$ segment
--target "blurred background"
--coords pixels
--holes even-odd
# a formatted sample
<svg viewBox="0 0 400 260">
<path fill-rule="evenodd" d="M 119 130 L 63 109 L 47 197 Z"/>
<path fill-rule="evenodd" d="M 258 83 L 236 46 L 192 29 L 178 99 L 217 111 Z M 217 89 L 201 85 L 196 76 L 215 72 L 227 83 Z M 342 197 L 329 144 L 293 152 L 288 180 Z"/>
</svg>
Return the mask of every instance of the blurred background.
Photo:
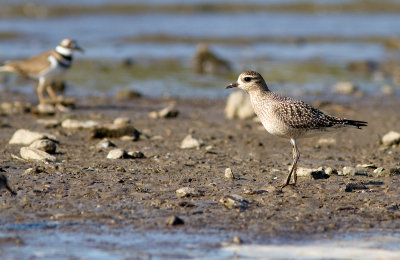
<svg viewBox="0 0 400 260">
<path fill-rule="evenodd" d="M 148 96 L 170 96 L 219 98 L 229 94 L 223 87 L 235 80 L 242 70 L 256 70 L 263 74 L 272 89 L 284 94 L 320 96 L 335 92 L 335 83 L 347 80 L 355 86 L 358 92 L 372 95 L 397 94 L 400 81 L 400 1 L 324 0 L 249 0 L 245 1 L 179 0 L 109 0 L 39 0 L 30 2 L 19 0 L 2 0 L 0 11 L 0 62 L 11 59 L 25 58 L 55 47 L 65 37 L 76 39 L 85 50 L 84 54 L 76 53 L 73 67 L 67 76 L 69 96 L 102 93 L 113 95 L 121 89 L 132 89 Z M 32 93 L 32 83 L 13 79 L 11 75 L 0 75 L 2 90 L 11 86 L 14 90 Z"/>
</svg>

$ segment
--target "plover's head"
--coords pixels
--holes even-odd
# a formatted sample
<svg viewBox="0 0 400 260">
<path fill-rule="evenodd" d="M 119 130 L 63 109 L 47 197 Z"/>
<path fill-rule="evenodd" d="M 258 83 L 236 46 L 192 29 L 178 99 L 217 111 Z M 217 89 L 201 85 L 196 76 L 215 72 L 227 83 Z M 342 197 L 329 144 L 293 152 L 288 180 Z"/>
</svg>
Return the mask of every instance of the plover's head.
<svg viewBox="0 0 400 260">
<path fill-rule="evenodd" d="M 252 92 L 252 91 L 261 89 L 268 90 L 267 84 L 265 82 L 263 78 L 258 72 L 252 71 L 247 71 L 240 74 L 238 80 L 235 82 L 230 84 L 225 88 L 232 88 L 237 87 L 248 92 Z"/>
<path fill-rule="evenodd" d="M 83 52 L 83 49 L 79 46 L 75 40 L 70 39 L 66 38 L 68 39 L 63 39 L 56 48 L 56 50 L 62 54 L 66 55 L 70 55 L 73 51 L 79 51 Z"/>
</svg>

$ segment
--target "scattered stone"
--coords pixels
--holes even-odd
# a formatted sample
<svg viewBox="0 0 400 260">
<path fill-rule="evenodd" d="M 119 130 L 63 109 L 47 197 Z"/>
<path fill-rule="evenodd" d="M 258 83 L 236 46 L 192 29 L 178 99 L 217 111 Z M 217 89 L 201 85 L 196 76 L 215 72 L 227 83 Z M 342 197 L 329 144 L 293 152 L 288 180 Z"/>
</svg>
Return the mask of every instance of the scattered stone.
<svg viewBox="0 0 400 260">
<path fill-rule="evenodd" d="M 45 152 L 34 148 L 28 147 L 22 147 L 20 150 L 20 154 L 23 159 L 28 160 L 36 160 L 52 162 L 56 162 L 57 160 L 57 158 Z"/>
<path fill-rule="evenodd" d="M 242 238 L 241 240 L 238 236 L 234 236 L 231 241 L 232 244 L 237 244 L 238 245 L 243 244 Z"/>
<path fill-rule="evenodd" d="M 29 175 L 36 174 L 44 172 L 44 169 L 42 167 L 34 166 L 34 167 L 26 169 L 24 172 L 24 174 Z"/>
<path fill-rule="evenodd" d="M 358 90 L 358 87 L 354 84 L 350 82 L 337 82 L 333 87 L 333 92 L 338 94 L 349 95 L 355 94 Z"/>
<path fill-rule="evenodd" d="M 389 177 L 393 176 L 397 176 L 400 175 L 400 168 L 392 168 L 390 169 L 389 170 Z"/>
<path fill-rule="evenodd" d="M 65 119 L 61 124 L 61 125 L 63 128 L 72 129 L 88 129 L 93 128 L 99 125 L 99 123 L 95 121 L 91 120 L 83 121 L 71 119 Z"/>
<path fill-rule="evenodd" d="M 345 192 L 351 192 L 357 190 L 363 190 L 368 189 L 365 184 L 359 183 L 348 183 L 345 188 Z"/>
<path fill-rule="evenodd" d="M 32 148 L 40 150 L 50 154 L 54 154 L 56 151 L 56 144 L 54 141 L 47 139 L 40 139 L 42 140 L 37 140 L 32 143 L 31 143 L 29 147 Z"/>
<path fill-rule="evenodd" d="M 149 139 L 152 141 L 161 141 L 165 139 L 160 135 L 156 135 L 154 136 L 153 136 Z"/>
<path fill-rule="evenodd" d="M 145 158 L 145 156 L 142 152 L 138 151 L 130 151 L 126 154 L 130 157 L 128 158 L 135 159 L 140 159 Z"/>
<path fill-rule="evenodd" d="M 324 170 L 326 174 L 331 175 L 335 173 L 337 174 L 337 171 L 331 168 L 331 167 L 328 167 L 324 168 Z"/>
<path fill-rule="evenodd" d="M 369 175 L 365 172 L 363 172 L 357 169 L 357 168 L 345 166 L 342 171 L 341 174 L 337 174 L 339 175 L 344 176 L 353 175 L 351 176 L 360 175 L 366 176 Z"/>
<path fill-rule="evenodd" d="M 226 168 L 225 171 L 225 175 L 224 175 L 226 179 L 235 179 L 235 178 L 231 169 L 232 168 Z"/>
<path fill-rule="evenodd" d="M 40 105 L 36 105 L 38 106 L 31 111 L 35 114 L 42 115 L 54 115 L 57 111 L 55 106 L 51 104 L 39 104 Z"/>
<path fill-rule="evenodd" d="M 237 118 L 242 119 L 246 119 L 255 117 L 255 113 L 252 107 L 251 102 L 249 96 L 242 91 L 238 90 L 233 92 L 228 96 L 227 101 L 225 108 L 225 114 L 228 119 L 233 119 Z"/>
<path fill-rule="evenodd" d="M 120 140 L 123 141 L 128 142 L 132 142 L 136 140 L 137 139 L 133 136 L 123 135 L 125 136 L 120 137 Z"/>
<path fill-rule="evenodd" d="M 121 126 L 119 125 L 115 125 L 111 124 L 113 125 L 102 125 L 104 126 L 93 128 L 91 134 L 91 138 L 95 139 L 96 138 L 119 138 L 123 136 L 130 136 L 135 137 L 133 141 L 137 141 L 139 138 L 141 134 L 134 126 L 130 125 L 125 125 Z"/>
<path fill-rule="evenodd" d="M 148 114 L 150 118 L 154 119 L 165 118 L 174 118 L 178 116 L 179 115 L 179 111 L 175 109 L 174 108 L 173 106 L 169 106 L 167 107 L 162 109 L 158 111 L 153 111 Z"/>
<path fill-rule="evenodd" d="M 107 159 L 119 159 L 126 158 L 127 156 L 127 155 L 126 151 L 125 151 L 121 149 L 114 149 L 110 151 L 109 152 L 107 156 Z"/>
<path fill-rule="evenodd" d="M 38 122 L 37 123 L 44 125 L 47 128 L 54 128 L 61 125 L 61 122 L 57 119 L 40 119 L 36 121 Z"/>
<path fill-rule="evenodd" d="M 377 169 L 378 167 L 372 164 L 359 164 L 355 166 L 357 167 L 356 168 L 371 169 Z"/>
<path fill-rule="evenodd" d="M 196 53 L 193 59 L 193 69 L 195 73 L 204 74 L 223 74 L 231 71 L 230 65 L 228 61 L 222 59 L 212 52 L 209 48 L 207 44 L 201 43 L 197 46 Z"/>
<path fill-rule="evenodd" d="M 115 98 L 116 99 L 120 101 L 126 101 L 134 99 L 139 98 L 142 96 L 139 92 L 129 89 L 121 89 L 116 93 Z"/>
<path fill-rule="evenodd" d="M 226 208 L 231 209 L 237 209 L 244 210 L 248 207 L 249 203 L 250 202 L 241 196 L 236 194 L 231 194 L 233 195 L 227 195 L 220 199 L 220 203 L 224 205 Z"/>
<path fill-rule="evenodd" d="M 102 140 L 98 143 L 97 143 L 96 147 L 100 149 L 105 148 L 116 147 L 116 145 L 111 141 L 107 139 L 104 139 Z"/>
<path fill-rule="evenodd" d="M 382 141 L 383 145 L 388 146 L 395 145 L 400 143 L 400 133 L 394 131 L 390 131 L 382 137 Z"/>
<path fill-rule="evenodd" d="M 0 111 L 5 114 L 12 115 L 16 114 L 20 114 L 29 113 L 32 107 L 33 106 L 29 103 L 25 103 L 17 101 L 13 103 L 7 102 L 1 103 L 0 107 Z"/>
<path fill-rule="evenodd" d="M 119 117 L 115 119 L 114 118 L 113 124 L 116 125 L 122 126 L 129 125 L 131 122 L 130 118 L 126 117 Z"/>
<path fill-rule="evenodd" d="M 337 142 L 336 143 L 336 139 L 332 138 L 320 138 L 317 143 L 318 145 L 325 146 L 335 146 Z"/>
<path fill-rule="evenodd" d="M 386 85 L 384 86 L 382 86 L 381 89 L 381 93 L 385 95 L 393 95 L 394 93 L 394 88 L 392 86 Z"/>
<path fill-rule="evenodd" d="M 385 169 L 383 167 L 379 167 L 377 168 L 372 172 L 375 174 L 376 174 L 380 175 Z"/>
<path fill-rule="evenodd" d="M 314 179 L 326 179 L 330 177 L 330 175 L 326 173 L 322 167 L 318 168 L 320 169 L 316 169 L 304 168 L 301 167 L 297 169 L 297 176 L 300 177 L 310 177 Z"/>
<path fill-rule="evenodd" d="M 361 60 L 359 61 L 352 61 L 347 64 L 347 68 L 351 71 L 357 72 L 360 73 L 370 74 L 376 70 L 378 69 L 378 63 L 374 61 L 365 60 Z"/>
<path fill-rule="evenodd" d="M 177 190 L 176 189 L 176 194 L 178 198 L 191 197 L 196 197 L 200 195 L 199 191 L 193 188 L 189 187 L 184 187 Z"/>
<path fill-rule="evenodd" d="M 187 135 L 181 143 L 180 149 L 191 149 L 195 148 L 198 149 L 203 145 L 201 141 L 192 137 L 192 135 Z"/>
<path fill-rule="evenodd" d="M 48 134 L 43 133 L 35 132 L 25 129 L 18 129 L 13 135 L 9 142 L 9 144 L 18 144 L 29 145 L 33 142 L 37 140 L 44 139 L 50 139 L 55 140 L 57 139 L 53 136 Z"/>
<path fill-rule="evenodd" d="M 169 226 L 173 226 L 182 225 L 184 224 L 184 221 L 180 218 L 176 216 L 172 216 L 167 218 L 165 223 Z"/>
</svg>

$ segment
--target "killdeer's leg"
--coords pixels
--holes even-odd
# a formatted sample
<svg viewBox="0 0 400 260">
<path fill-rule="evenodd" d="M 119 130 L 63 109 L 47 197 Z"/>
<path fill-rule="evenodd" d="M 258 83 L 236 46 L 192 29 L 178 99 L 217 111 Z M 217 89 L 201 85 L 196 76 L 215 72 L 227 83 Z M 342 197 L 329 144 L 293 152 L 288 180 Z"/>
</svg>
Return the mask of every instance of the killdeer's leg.
<svg viewBox="0 0 400 260">
<path fill-rule="evenodd" d="M 290 139 L 290 141 L 293 146 L 293 161 L 288 175 L 286 181 L 282 184 L 281 188 L 285 187 L 285 186 L 289 185 L 292 174 L 294 175 L 294 184 L 296 184 L 297 180 L 297 162 L 300 156 L 300 154 L 297 148 L 296 142 L 295 139 Z"/>
<path fill-rule="evenodd" d="M 42 77 L 40 78 L 39 79 L 37 89 L 37 93 L 39 100 L 40 104 L 45 104 L 44 91 L 46 87 L 46 82 L 44 78 Z"/>
<path fill-rule="evenodd" d="M 51 83 L 49 83 L 46 88 L 47 92 L 48 93 L 50 97 L 54 104 L 55 103 L 56 105 L 57 101 L 57 97 L 52 87 Z"/>
</svg>

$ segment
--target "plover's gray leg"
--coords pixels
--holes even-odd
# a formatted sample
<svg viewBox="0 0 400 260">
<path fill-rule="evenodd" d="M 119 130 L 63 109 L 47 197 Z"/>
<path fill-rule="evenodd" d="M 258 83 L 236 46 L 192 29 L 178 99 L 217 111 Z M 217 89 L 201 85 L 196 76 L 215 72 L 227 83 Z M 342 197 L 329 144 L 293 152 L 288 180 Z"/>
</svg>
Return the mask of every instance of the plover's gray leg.
<svg viewBox="0 0 400 260">
<path fill-rule="evenodd" d="M 294 185 L 296 184 L 297 180 L 297 164 L 298 160 L 300 157 L 300 153 L 297 147 L 296 140 L 294 139 L 290 139 L 290 141 L 293 146 L 293 161 L 288 175 L 286 181 L 282 184 L 281 188 L 285 187 L 285 186 L 289 185 L 292 174 L 293 174 L 294 181 Z"/>
</svg>

